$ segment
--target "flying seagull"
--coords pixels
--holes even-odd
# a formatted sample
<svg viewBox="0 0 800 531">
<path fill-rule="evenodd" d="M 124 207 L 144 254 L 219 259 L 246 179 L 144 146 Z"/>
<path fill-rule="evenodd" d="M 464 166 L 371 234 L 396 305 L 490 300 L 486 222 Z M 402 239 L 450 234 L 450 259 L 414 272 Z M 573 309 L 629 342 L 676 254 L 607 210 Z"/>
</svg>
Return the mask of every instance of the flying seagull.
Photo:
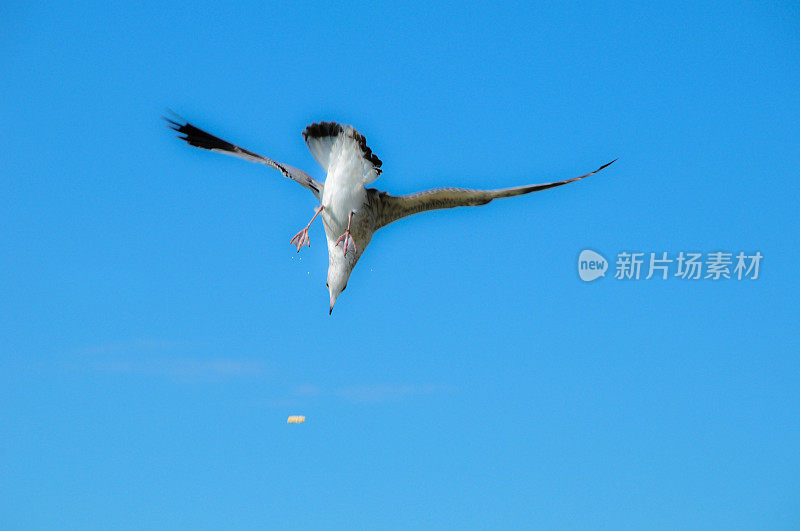
<svg viewBox="0 0 800 531">
<path fill-rule="evenodd" d="M 308 229 L 317 217 L 321 216 L 326 235 L 329 257 L 327 282 L 330 298 L 330 314 L 337 299 L 345 289 L 353 269 L 378 229 L 407 216 L 430 210 L 487 204 L 494 199 L 516 196 L 560 186 L 593 175 L 613 163 L 616 159 L 587 174 L 561 181 L 491 190 L 477 190 L 458 188 L 440 188 L 397 197 L 367 186 L 382 174 L 382 162 L 367 145 L 365 137 L 352 127 L 334 122 L 319 122 L 307 126 L 302 134 L 308 148 L 315 159 L 328 174 L 323 184 L 301 170 L 239 147 L 206 132 L 176 116 L 177 121 L 165 118 L 171 128 L 180 134 L 179 138 L 196 147 L 227 154 L 270 166 L 312 192 L 320 204 L 308 224 L 290 240 L 299 253 L 302 246 L 310 246 Z"/>
</svg>

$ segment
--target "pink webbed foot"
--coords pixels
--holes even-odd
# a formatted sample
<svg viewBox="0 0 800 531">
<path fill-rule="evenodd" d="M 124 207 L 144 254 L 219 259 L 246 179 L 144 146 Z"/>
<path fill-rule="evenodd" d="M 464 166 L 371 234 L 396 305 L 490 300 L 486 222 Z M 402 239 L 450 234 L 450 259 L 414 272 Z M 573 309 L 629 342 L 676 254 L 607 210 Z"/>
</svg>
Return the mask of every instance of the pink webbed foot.
<svg viewBox="0 0 800 531">
<path fill-rule="evenodd" d="M 308 226 L 299 232 L 290 240 L 290 244 L 296 245 L 298 253 L 303 245 L 310 247 L 310 240 L 308 232 Z"/>
<path fill-rule="evenodd" d="M 308 231 L 309 228 L 317 216 L 321 213 L 324 207 L 320 206 L 315 209 L 315 213 L 305 228 L 299 232 L 290 240 L 290 244 L 296 245 L 298 253 L 303 245 L 310 247 L 310 241 Z"/>
<path fill-rule="evenodd" d="M 356 252 L 357 248 L 355 243 L 351 235 L 349 230 L 346 230 L 344 234 L 340 236 L 336 243 L 336 246 L 342 245 L 344 254 L 345 257 L 348 251 Z"/>
</svg>

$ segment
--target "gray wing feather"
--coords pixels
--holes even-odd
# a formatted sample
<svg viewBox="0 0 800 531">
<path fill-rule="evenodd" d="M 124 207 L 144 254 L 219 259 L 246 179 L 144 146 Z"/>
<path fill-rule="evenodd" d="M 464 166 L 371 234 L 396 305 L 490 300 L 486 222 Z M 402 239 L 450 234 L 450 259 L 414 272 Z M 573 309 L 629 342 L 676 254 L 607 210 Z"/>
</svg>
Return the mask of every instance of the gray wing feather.
<svg viewBox="0 0 800 531">
<path fill-rule="evenodd" d="M 286 177 L 293 180 L 314 193 L 318 200 L 321 200 L 323 184 L 315 180 L 303 171 L 288 165 L 239 147 L 206 132 L 182 120 L 176 121 L 164 117 L 170 127 L 180 134 L 179 138 L 196 147 L 235 156 L 250 161 L 267 165 L 279 171 Z"/>
<path fill-rule="evenodd" d="M 379 222 L 379 228 L 405 217 L 426 211 L 464 206 L 476 206 L 488 203 L 494 199 L 521 195 L 559 186 L 585 178 L 600 171 L 616 161 L 616 159 L 593 171 L 581 176 L 561 181 L 493 190 L 477 190 L 458 188 L 443 188 L 426 191 L 403 196 L 393 196 L 386 193 L 380 193 Z"/>
</svg>

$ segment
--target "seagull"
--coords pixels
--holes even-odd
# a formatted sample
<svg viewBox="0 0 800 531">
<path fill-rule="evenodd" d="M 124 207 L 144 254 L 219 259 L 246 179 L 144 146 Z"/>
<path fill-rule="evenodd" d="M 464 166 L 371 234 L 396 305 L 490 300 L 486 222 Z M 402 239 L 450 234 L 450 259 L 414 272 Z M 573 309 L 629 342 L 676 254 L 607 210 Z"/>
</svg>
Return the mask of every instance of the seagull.
<svg viewBox="0 0 800 531">
<path fill-rule="evenodd" d="M 395 221 L 414 214 L 437 209 L 484 205 L 495 199 L 521 195 L 556 187 L 588 177 L 602 170 L 617 160 L 612 161 L 589 173 L 566 180 L 491 190 L 479 190 L 459 188 L 439 188 L 397 197 L 367 186 L 382 174 L 382 162 L 367 145 L 365 137 L 351 126 L 338 123 L 321 121 L 307 126 L 302 134 L 306 144 L 312 155 L 327 174 L 324 183 L 318 181 L 302 170 L 253 152 L 216 137 L 176 116 L 175 120 L 165 117 L 169 127 L 178 132 L 178 137 L 193 146 L 230 155 L 269 166 L 312 192 L 319 203 L 309 223 L 289 241 L 299 251 L 304 246 L 310 247 L 309 228 L 317 217 L 321 217 L 326 235 L 329 259 L 326 285 L 329 291 L 330 315 L 338 298 L 347 286 L 350 275 L 377 230 Z"/>
</svg>

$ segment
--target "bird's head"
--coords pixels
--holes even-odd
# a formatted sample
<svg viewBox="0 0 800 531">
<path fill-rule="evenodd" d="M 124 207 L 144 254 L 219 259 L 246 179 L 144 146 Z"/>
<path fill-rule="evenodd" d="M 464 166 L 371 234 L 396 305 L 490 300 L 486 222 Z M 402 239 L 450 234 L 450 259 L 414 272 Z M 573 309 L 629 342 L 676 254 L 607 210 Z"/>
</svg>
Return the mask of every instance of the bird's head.
<svg viewBox="0 0 800 531">
<path fill-rule="evenodd" d="M 357 259 L 351 255 L 355 253 L 348 253 L 348 257 L 341 256 L 341 250 L 339 247 L 338 253 L 332 252 L 329 259 L 329 267 L 327 277 L 327 285 L 330 296 L 330 312 L 331 314 L 335 303 L 340 294 L 344 291 Z"/>
</svg>

